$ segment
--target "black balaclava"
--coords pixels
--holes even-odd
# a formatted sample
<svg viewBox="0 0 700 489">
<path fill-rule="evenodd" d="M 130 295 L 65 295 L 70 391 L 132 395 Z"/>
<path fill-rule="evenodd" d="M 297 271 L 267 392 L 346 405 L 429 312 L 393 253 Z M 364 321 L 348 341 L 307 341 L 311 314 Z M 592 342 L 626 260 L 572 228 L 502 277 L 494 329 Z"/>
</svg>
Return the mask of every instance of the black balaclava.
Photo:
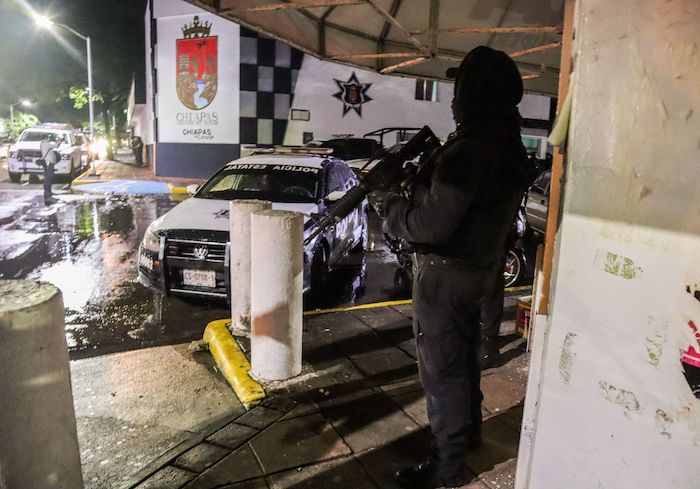
<svg viewBox="0 0 700 489">
<path fill-rule="evenodd" d="M 485 128 L 501 141 L 503 150 L 510 156 L 506 159 L 511 172 L 525 185 L 531 183 L 533 173 L 527 166 L 527 155 L 520 138 L 521 117 L 517 107 L 523 96 L 523 85 L 521 76 L 516 65 L 506 53 L 484 46 L 478 46 L 467 54 L 457 71 L 452 106 L 453 114 L 458 130 L 455 134 L 459 133 L 461 128 L 468 132 L 475 125 Z"/>
<path fill-rule="evenodd" d="M 452 104 L 453 116 L 458 126 L 470 122 L 481 122 L 496 114 L 508 116 L 513 114 L 513 108 L 517 114 L 516 106 L 522 98 L 523 92 L 523 86 L 521 76 L 516 65 L 506 53 L 484 46 L 478 46 L 467 54 L 459 67 L 455 81 L 454 92 L 454 98 Z"/>
</svg>

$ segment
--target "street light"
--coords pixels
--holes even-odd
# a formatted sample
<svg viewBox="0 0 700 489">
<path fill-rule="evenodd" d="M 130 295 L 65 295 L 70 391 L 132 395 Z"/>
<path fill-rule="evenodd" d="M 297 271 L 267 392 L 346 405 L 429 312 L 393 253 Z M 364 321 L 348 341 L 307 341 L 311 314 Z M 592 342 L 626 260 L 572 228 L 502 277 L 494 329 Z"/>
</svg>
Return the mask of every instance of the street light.
<svg viewBox="0 0 700 489">
<path fill-rule="evenodd" d="M 34 20 L 37 25 L 43 28 L 50 29 L 54 26 L 57 26 L 65 29 L 80 38 L 86 42 L 87 59 L 88 89 L 89 119 L 90 142 L 94 142 L 94 121 L 93 98 L 92 69 L 91 41 L 89 36 L 85 36 L 70 27 L 60 23 L 56 23 L 47 17 L 39 14 L 34 14 Z M 96 172 L 94 160 L 92 160 L 92 171 L 94 175 Z"/>
<path fill-rule="evenodd" d="M 10 104 L 10 113 L 11 125 L 14 125 L 14 106 L 17 105 L 21 105 L 25 107 L 29 107 L 33 104 L 28 100 L 21 100 L 21 101 L 14 103 Z"/>
</svg>

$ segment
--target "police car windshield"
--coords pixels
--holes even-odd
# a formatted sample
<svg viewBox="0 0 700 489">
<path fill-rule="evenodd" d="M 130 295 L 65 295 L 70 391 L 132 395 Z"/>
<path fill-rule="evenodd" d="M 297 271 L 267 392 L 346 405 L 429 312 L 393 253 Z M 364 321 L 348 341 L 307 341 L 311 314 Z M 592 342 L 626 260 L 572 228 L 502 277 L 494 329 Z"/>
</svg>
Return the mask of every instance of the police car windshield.
<svg viewBox="0 0 700 489">
<path fill-rule="evenodd" d="M 258 199 L 276 202 L 303 203 L 316 202 L 319 192 L 319 183 L 320 169 L 316 168 L 278 164 L 240 164 L 228 166 L 215 175 L 197 192 L 196 197 L 202 198 L 228 200 L 237 199 Z"/>
<path fill-rule="evenodd" d="M 55 133 L 44 132 L 32 131 L 25 131 L 20 137 L 19 141 L 27 141 L 31 142 L 36 141 L 41 141 L 43 136 L 47 136 L 49 141 L 54 141 L 58 135 Z"/>
</svg>

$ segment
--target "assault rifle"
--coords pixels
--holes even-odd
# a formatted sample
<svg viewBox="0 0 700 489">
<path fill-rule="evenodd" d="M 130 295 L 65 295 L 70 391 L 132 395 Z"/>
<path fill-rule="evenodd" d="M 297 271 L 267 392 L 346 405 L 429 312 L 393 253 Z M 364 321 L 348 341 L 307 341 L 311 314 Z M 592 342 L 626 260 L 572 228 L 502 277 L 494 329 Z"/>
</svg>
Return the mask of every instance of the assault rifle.
<svg viewBox="0 0 700 489">
<path fill-rule="evenodd" d="M 418 133 L 409 140 L 397 151 L 384 154 L 375 166 L 360 177 L 359 184 L 346 192 L 343 197 L 329 206 L 323 214 L 312 215 L 312 219 L 316 227 L 304 241 L 305 245 L 309 244 L 312 240 L 327 228 L 338 223 L 358 206 L 367 196 L 371 191 L 386 191 L 394 187 L 398 187 L 406 175 L 404 168 L 405 162 L 415 158 L 425 151 L 432 150 L 440 145 L 440 141 L 428 126 L 424 126 Z"/>
</svg>

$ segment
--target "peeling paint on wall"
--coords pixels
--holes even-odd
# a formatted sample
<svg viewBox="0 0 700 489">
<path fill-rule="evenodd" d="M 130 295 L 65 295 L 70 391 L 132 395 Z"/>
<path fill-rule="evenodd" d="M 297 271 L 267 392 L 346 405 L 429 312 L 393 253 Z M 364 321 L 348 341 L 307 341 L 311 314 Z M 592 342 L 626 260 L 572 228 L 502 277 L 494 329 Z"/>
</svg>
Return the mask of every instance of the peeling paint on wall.
<svg viewBox="0 0 700 489">
<path fill-rule="evenodd" d="M 674 421 L 665 411 L 661 409 L 657 409 L 656 414 L 656 423 L 660 430 L 660 433 L 670 439 L 673 437 L 669 431 L 668 433 L 668 425 L 674 422 Z"/>
<path fill-rule="evenodd" d="M 647 353 L 647 362 L 657 367 L 663 352 L 663 348 L 667 338 L 668 322 L 662 318 L 658 319 L 649 315 L 648 320 L 649 328 L 651 331 L 649 335 L 645 338 L 645 345 Z"/>
<path fill-rule="evenodd" d="M 571 372 L 576 354 L 573 350 L 573 346 L 576 335 L 576 333 L 570 332 L 565 337 L 561 351 L 559 366 L 560 377 L 565 384 L 569 384 L 571 379 Z"/>
<path fill-rule="evenodd" d="M 632 259 L 610 252 L 599 249 L 596 251 L 594 261 L 595 266 L 600 270 L 615 276 L 630 280 L 637 278 L 641 275 L 642 271 L 641 267 L 637 266 Z"/>
<path fill-rule="evenodd" d="M 639 411 L 640 407 L 639 401 L 633 392 L 614 386 L 603 380 L 598 383 L 602 397 L 614 404 L 618 405 L 624 409 L 626 414 L 630 412 L 635 412 Z"/>
</svg>

